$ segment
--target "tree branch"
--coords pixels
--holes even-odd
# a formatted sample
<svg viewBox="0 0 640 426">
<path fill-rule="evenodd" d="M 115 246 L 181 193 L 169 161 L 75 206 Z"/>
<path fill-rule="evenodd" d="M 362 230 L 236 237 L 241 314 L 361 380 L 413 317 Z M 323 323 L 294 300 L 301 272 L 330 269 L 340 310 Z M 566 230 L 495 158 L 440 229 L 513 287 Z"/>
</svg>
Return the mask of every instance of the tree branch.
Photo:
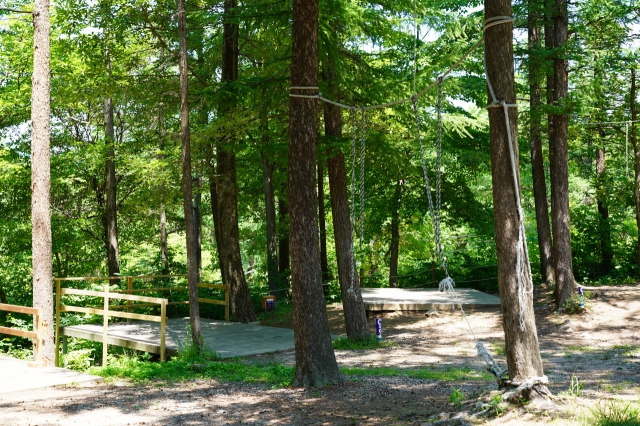
<svg viewBox="0 0 640 426">
<path fill-rule="evenodd" d="M 30 14 L 32 15 L 34 13 L 31 11 L 19 10 L 15 9 L 0 7 L 0 11 L 15 13 Z"/>
<path fill-rule="evenodd" d="M 143 14 L 144 18 L 148 25 L 148 28 L 157 39 L 163 47 L 175 57 L 178 58 L 178 55 L 171 49 L 163 38 L 151 22 L 149 18 L 147 10 L 143 8 Z M 205 87 L 209 87 L 209 84 L 203 79 L 194 71 L 189 64 L 187 67 L 190 73 Z"/>
</svg>

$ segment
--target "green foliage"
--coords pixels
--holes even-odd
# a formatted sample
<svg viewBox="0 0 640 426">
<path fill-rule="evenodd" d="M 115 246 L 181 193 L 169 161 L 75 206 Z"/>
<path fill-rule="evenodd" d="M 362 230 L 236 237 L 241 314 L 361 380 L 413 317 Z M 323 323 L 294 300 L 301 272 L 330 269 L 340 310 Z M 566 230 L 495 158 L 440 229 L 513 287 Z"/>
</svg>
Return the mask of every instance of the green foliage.
<svg viewBox="0 0 640 426">
<path fill-rule="evenodd" d="M 580 304 L 581 300 L 579 295 L 575 295 L 568 299 L 562 306 L 567 314 L 577 314 L 582 313 L 586 311 L 591 307 L 591 303 L 587 301 L 590 297 L 588 292 L 584 292 L 583 299 L 584 297 L 584 306 L 581 307 Z"/>
<path fill-rule="evenodd" d="M 640 408 L 637 404 L 611 400 L 601 401 L 596 404 L 595 408 L 590 410 L 593 418 L 589 424 L 596 426 L 634 426 L 640 424 Z"/>
<path fill-rule="evenodd" d="M 333 341 L 333 345 L 334 349 L 341 350 L 366 350 L 377 349 L 396 346 L 394 342 L 387 341 L 379 342 L 375 335 L 371 335 L 364 339 L 358 339 L 340 338 Z"/>
<path fill-rule="evenodd" d="M 464 380 L 492 381 L 495 377 L 483 370 L 474 370 L 470 368 L 459 368 L 433 369 L 429 368 L 415 369 L 404 369 L 393 367 L 372 367 L 368 368 L 352 367 L 341 368 L 342 373 L 348 376 L 359 376 L 363 377 L 372 376 L 404 376 L 428 380 L 435 380 L 449 382 L 454 382 Z"/>
<path fill-rule="evenodd" d="M 502 415 L 503 414 L 505 409 L 503 403 L 502 394 L 497 394 L 493 396 L 492 396 L 489 401 L 488 403 L 492 410 L 494 415 L 498 417 Z"/>
<path fill-rule="evenodd" d="M 449 401 L 451 402 L 453 406 L 457 408 L 461 406 L 464 400 L 466 399 L 460 389 L 452 388 L 452 390 L 449 397 Z"/>
<path fill-rule="evenodd" d="M 575 397 L 581 396 L 583 391 L 583 384 L 580 383 L 578 379 L 575 375 L 572 375 L 569 389 L 565 392 L 569 395 Z"/>
</svg>

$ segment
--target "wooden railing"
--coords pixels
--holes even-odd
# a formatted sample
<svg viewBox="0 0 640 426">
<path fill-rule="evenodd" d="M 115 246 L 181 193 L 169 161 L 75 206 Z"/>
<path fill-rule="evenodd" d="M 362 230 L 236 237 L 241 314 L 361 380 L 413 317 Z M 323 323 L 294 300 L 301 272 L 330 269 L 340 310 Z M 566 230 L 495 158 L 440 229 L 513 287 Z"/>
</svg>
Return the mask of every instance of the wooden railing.
<svg viewBox="0 0 640 426">
<path fill-rule="evenodd" d="M 34 316 L 33 325 L 33 331 L 20 330 L 13 328 L 0 326 L 0 334 L 5 334 L 32 339 L 34 340 L 34 349 L 35 361 L 28 364 L 31 366 L 42 366 L 47 364 L 43 361 L 42 344 L 46 331 L 47 324 L 43 319 L 41 309 L 8 304 L 4 304 L 0 303 L 0 311 L 2 311 L 32 315 Z"/>
<path fill-rule="evenodd" d="M 129 276 L 105 277 L 79 277 L 55 278 L 57 288 L 61 287 L 61 281 L 127 281 L 127 289 L 122 289 L 110 290 L 114 293 L 125 293 L 131 295 L 135 293 L 139 293 L 163 291 L 188 291 L 188 286 L 169 286 L 153 288 L 134 288 L 133 284 L 134 280 L 168 279 L 173 278 L 184 278 L 188 275 L 180 274 L 175 275 L 163 275 Z M 220 290 L 224 290 L 224 300 L 219 300 L 201 297 L 197 300 L 201 303 L 224 306 L 225 310 L 225 320 L 229 322 L 230 312 L 230 305 L 229 301 L 230 295 L 230 285 L 220 284 L 198 283 L 198 288 L 203 289 Z M 127 304 L 118 306 L 111 306 L 112 309 L 126 309 L 129 313 L 135 308 L 149 305 L 138 304 L 133 305 L 130 299 Z M 172 305 L 189 304 L 188 300 L 182 301 L 169 301 L 166 305 Z"/>
<path fill-rule="evenodd" d="M 165 361 L 166 307 L 170 305 L 189 304 L 189 301 L 171 301 L 167 298 L 141 296 L 134 293 L 182 291 L 188 290 L 188 286 L 169 286 L 153 288 L 134 288 L 133 284 L 134 280 L 183 278 L 187 275 L 148 275 L 146 276 L 89 277 L 78 277 L 54 278 L 56 285 L 56 341 L 55 364 L 59 366 L 60 326 L 60 313 L 65 312 L 74 312 L 99 315 L 103 316 L 103 367 L 107 362 L 108 332 L 108 321 L 109 317 L 160 322 L 161 326 L 161 344 L 160 353 L 161 361 Z M 127 289 L 110 289 L 110 285 L 105 285 L 103 291 L 76 289 L 62 287 L 62 281 L 88 281 L 127 282 Z M 226 285 L 199 283 L 198 287 L 203 289 L 224 290 L 224 300 L 219 300 L 208 298 L 197 298 L 200 303 L 220 305 L 225 307 L 225 320 L 229 321 L 229 297 L 230 287 Z M 103 298 L 102 308 L 61 305 L 61 297 L 65 295 L 76 295 Z M 160 305 L 161 315 L 152 315 L 133 313 L 133 309 Z M 109 305 L 109 300 L 124 300 L 127 304 Z M 127 312 L 121 312 L 124 308 Z"/>
<path fill-rule="evenodd" d="M 103 348 L 103 356 L 102 365 L 107 366 L 108 334 L 108 325 L 109 317 L 113 317 L 158 322 L 160 323 L 160 360 L 164 362 L 165 358 L 166 324 L 167 320 L 166 313 L 167 299 L 114 293 L 110 290 L 107 284 L 102 292 L 97 291 L 65 288 L 60 288 L 60 279 L 57 279 L 56 304 L 56 341 L 55 364 L 59 367 L 60 323 L 61 312 L 74 312 L 98 315 L 103 316 L 103 334 L 102 338 Z M 160 316 L 110 310 L 109 301 L 112 299 L 143 302 L 147 304 L 155 305 L 159 305 L 161 313 Z M 103 309 L 96 308 L 65 305 L 60 304 L 62 295 L 76 295 L 103 298 Z"/>
</svg>

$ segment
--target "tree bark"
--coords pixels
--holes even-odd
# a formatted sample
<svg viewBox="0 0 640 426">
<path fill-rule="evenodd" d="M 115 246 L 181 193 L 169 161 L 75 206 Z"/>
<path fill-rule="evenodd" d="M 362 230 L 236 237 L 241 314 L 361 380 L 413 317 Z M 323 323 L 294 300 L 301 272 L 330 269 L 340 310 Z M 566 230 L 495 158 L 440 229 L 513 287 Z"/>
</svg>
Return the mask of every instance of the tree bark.
<svg viewBox="0 0 640 426">
<path fill-rule="evenodd" d="M 273 164 L 269 161 L 263 149 L 262 155 L 263 161 L 263 186 L 265 201 L 266 224 L 267 242 L 267 267 L 268 283 L 270 294 L 280 297 L 280 290 L 278 276 L 277 236 L 276 231 L 276 217 L 275 200 L 273 184 Z M 269 145 L 269 140 L 267 116 L 265 114 L 262 119 L 263 121 L 263 127 L 262 142 L 264 146 Z"/>
<path fill-rule="evenodd" d="M 110 277 L 116 276 L 120 274 L 119 259 L 118 230 L 117 223 L 117 200 L 116 193 L 117 189 L 115 159 L 115 141 L 113 100 L 109 97 L 104 100 L 105 145 L 107 150 L 105 164 L 105 184 L 106 200 L 104 217 L 105 237 L 107 249 L 108 273 Z"/>
<path fill-rule="evenodd" d="M 282 194 L 278 199 L 278 234 L 279 238 L 278 245 L 278 250 L 279 272 L 281 284 L 286 284 L 287 279 L 290 272 L 289 227 L 289 211 L 287 199 Z"/>
<path fill-rule="evenodd" d="M 605 183 L 606 163 L 605 147 L 601 147 L 596 150 L 596 155 L 597 205 L 599 216 L 599 227 L 601 254 L 601 261 L 599 275 L 606 275 L 612 270 L 613 252 L 611 242 L 611 228 L 609 220 L 609 212 L 606 197 L 607 192 Z"/>
<path fill-rule="evenodd" d="M 44 363 L 52 363 L 54 359 L 53 285 L 52 245 L 51 224 L 50 191 L 51 176 L 50 171 L 50 37 L 49 0 L 35 0 L 33 14 L 34 36 L 34 61 L 32 77 L 31 118 L 32 129 L 31 152 L 31 187 L 32 195 L 31 204 L 32 248 L 33 300 L 33 306 L 42 310 L 42 319 L 47 325 L 41 349 Z"/>
<path fill-rule="evenodd" d="M 296 369 L 293 385 L 297 387 L 321 387 L 330 382 L 337 382 L 343 379 L 338 367 L 332 345 L 322 289 L 316 207 L 317 201 L 315 179 L 316 155 L 316 103 L 314 99 L 290 97 L 288 179 L 290 210 L 291 268 Z M 318 87 L 317 73 L 318 0 L 293 0 L 291 87 Z M 292 89 L 292 93 L 313 94 L 315 89 Z"/>
<path fill-rule="evenodd" d="M 198 295 L 198 275 L 197 252 L 197 242 L 193 212 L 192 197 L 192 176 L 190 146 L 190 133 L 188 91 L 188 66 L 185 0 L 177 0 L 177 11 L 179 43 L 180 102 L 181 133 L 182 151 L 182 176 L 183 204 L 185 225 L 188 272 L 188 283 L 191 333 L 193 346 L 199 350 L 203 348 L 204 343 L 202 339 Z"/>
<path fill-rule="evenodd" d="M 518 294 L 516 270 L 518 243 L 518 235 L 521 223 L 519 218 L 516 197 L 520 190 L 519 185 L 517 131 L 517 108 L 509 107 L 509 128 L 506 127 L 505 112 L 501 106 L 489 109 L 490 135 L 494 212 L 496 227 L 496 243 L 498 263 L 498 273 L 505 337 L 506 355 L 510 379 L 515 382 L 521 382 L 533 377 L 539 377 L 543 375 L 542 363 L 539 351 L 532 297 L 528 299 L 523 307 L 526 331 L 520 330 Z M 488 77 L 498 101 L 515 105 L 516 99 L 515 93 L 512 36 L 513 23 L 505 23 L 489 27 L 485 33 L 486 64 Z M 512 16 L 510 0 L 485 0 L 485 19 L 500 16 Z M 514 157 L 510 157 L 508 132 L 512 134 Z M 515 161 L 517 175 L 515 184 L 511 160 Z"/>
<path fill-rule="evenodd" d="M 568 19 L 567 0 L 555 0 L 554 27 L 554 47 L 555 51 L 553 67 L 554 71 L 554 80 L 552 97 L 553 105 L 557 112 L 552 115 L 553 127 L 553 137 L 550 142 L 551 193 L 552 201 L 552 223 L 556 280 L 556 286 L 555 297 L 556 305 L 559 309 L 575 292 L 575 282 L 572 269 L 568 175 L 568 61 L 566 57 L 566 45 L 568 37 Z"/>
<path fill-rule="evenodd" d="M 329 155 L 328 168 L 335 245 L 339 280 L 341 292 L 347 337 L 351 339 L 365 339 L 370 335 L 360 287 L 359 277 L 356 272 L 352 224 L 350 218 L 345 159 L 342 152 L 338 151 Z M 335 106 L 324 103 L 325 133 L 327 137 L 338 139 L 342 137 L 342 125 L 340 109 Z M 334 80 L 334 70 L 329 70 L 329 85 L 333 90 Z"/>
<path fill-rule="evenodd" d="M 318 161 L 317 167 L 318 183 L 318 217 L 319 225 L 320 247 L 320 253 L 321 271 L 323 287 L 323 292 L 326 298 L 329 293 L 328 281 L 330 280 L 330 273 L 328 265 L 327 253 L 326 230 L 325 205 L 324 188 L 324 169 L 322 161 Z"/>
<path fill-rule="evenodd" d="M 221 261 L 220 268 L 225 270 L 223 274 L 231 288 L 230 297 L 231 310 L 234 320 L 238 322 L 246 323 L 255 321 L 256 317 L 249 289 L 243 269 L 239 239 L 236 158 L 235 152 L 229 148 L 234 142 L 234 136 L 229 132 L 226 145 L 219 144 L 217 151 L 217 168 L 218 176 L 216 188 L 217 192 L 218 222 L 220 226 L 220 244 L 217 248 L 221 254 Z M 238 79 L 238 41 L 239 25 L 232 20 L 236 4 L 236 0 L 224 0 L 223 42 L 221 82 L 225 89 L 221 94 L 218 112 L 223 119 L 233 111 L 236 103 L 234 91 L 231 85 Z"/>
<path fill-rule="evenodd" d="M 394 288 L 398 288 L 398 268 L 399 246 L 400 235 L 399 234 L 399 207 L 403 181 L 398 179 L 395 190 L 392 209 L 391 232 L 390 257 L 389 270 L 389 287 Z"/>
<path fill-rule="evenodd" d="M 634 185 L 634 193 L 636 216 L 636 222 L 638 231 L 637 248 L 636 256 L 638 269 L 638 275 L 640 278 L 640 148 L 638 145 L 636 130 L 637 111 L 636 108 L 636 69 L 632 67 L 631 72 L 630 103 L 631 123 L 630 139 L 634 150 L 634 170 L 635 174 Z"/>
<path fill-rule="evenodd" d="M 202 188 L 202 177 L 197 172 L 193 180 L 193 184 L 195 188 L 195 193 L 193 196 L 194 231 L 196 240 L 196 252 L 198 276 L 201 276 L 202 266 L 202 237 L 201 232 L 202 224 L 201 201 L 202 197 L 201 194 Z"/>
<path fill-rule="evenodd" d="M 554 269 L 553 250 L 549 217 L 549 208 L 547 200 L 547 192 L 544 169 L 544 163 L 542 145 L 541 102 L 541 90 L 539 81 L 540 75 L 540 62 L 537 56 L 540 42 L 540 30 L 539 26 L 540 14 L 537 0 L 529 0 L 528 30 L 529 56 L 530 114 L 530 133 L 531 161 L 538 241 L 540 259 L 541 275 L 545 283 L 554 285 Z"/>
</svg>

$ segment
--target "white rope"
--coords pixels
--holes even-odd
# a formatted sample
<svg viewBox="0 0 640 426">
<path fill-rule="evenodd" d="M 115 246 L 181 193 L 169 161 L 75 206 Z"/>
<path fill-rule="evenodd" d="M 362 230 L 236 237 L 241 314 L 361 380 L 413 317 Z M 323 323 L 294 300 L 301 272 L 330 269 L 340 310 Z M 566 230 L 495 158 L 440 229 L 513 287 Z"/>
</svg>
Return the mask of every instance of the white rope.
<svg viewBox="0 0 640 426">
<path fill-rule="evenodd" d="M 526 241 L 526 232 L 524 222 L 524 214 L 521 203 L 520 196 L 514 146 L 515 141 L 512 134 L 509 113 L 509 108 L 517 108 L 517 104 L 507 104 L 502 100 L 498 100 L 490 80 L 486 65 L 486 48 L 483 57 L 486 79 L 487 84 L 492 101 L 486 108 L 502 108 L 504 113 L 509 149 L 509 156 L 512 172 L 516 205 L 518 214 L 519 225 L 518 230 L 518 240 L 516 250 L 516 271 L 519 318 L 519 326 L 521 331 L 526 331 L 525 314 L 532 300 L 533 290 L 533 283 L 529 260 L 528 249 Z M 484 21 L 484 31 L 491 27 L 501 24 L 514 22 L 514 18 L 503 16 L 495 16 Z"/>
</svg>

